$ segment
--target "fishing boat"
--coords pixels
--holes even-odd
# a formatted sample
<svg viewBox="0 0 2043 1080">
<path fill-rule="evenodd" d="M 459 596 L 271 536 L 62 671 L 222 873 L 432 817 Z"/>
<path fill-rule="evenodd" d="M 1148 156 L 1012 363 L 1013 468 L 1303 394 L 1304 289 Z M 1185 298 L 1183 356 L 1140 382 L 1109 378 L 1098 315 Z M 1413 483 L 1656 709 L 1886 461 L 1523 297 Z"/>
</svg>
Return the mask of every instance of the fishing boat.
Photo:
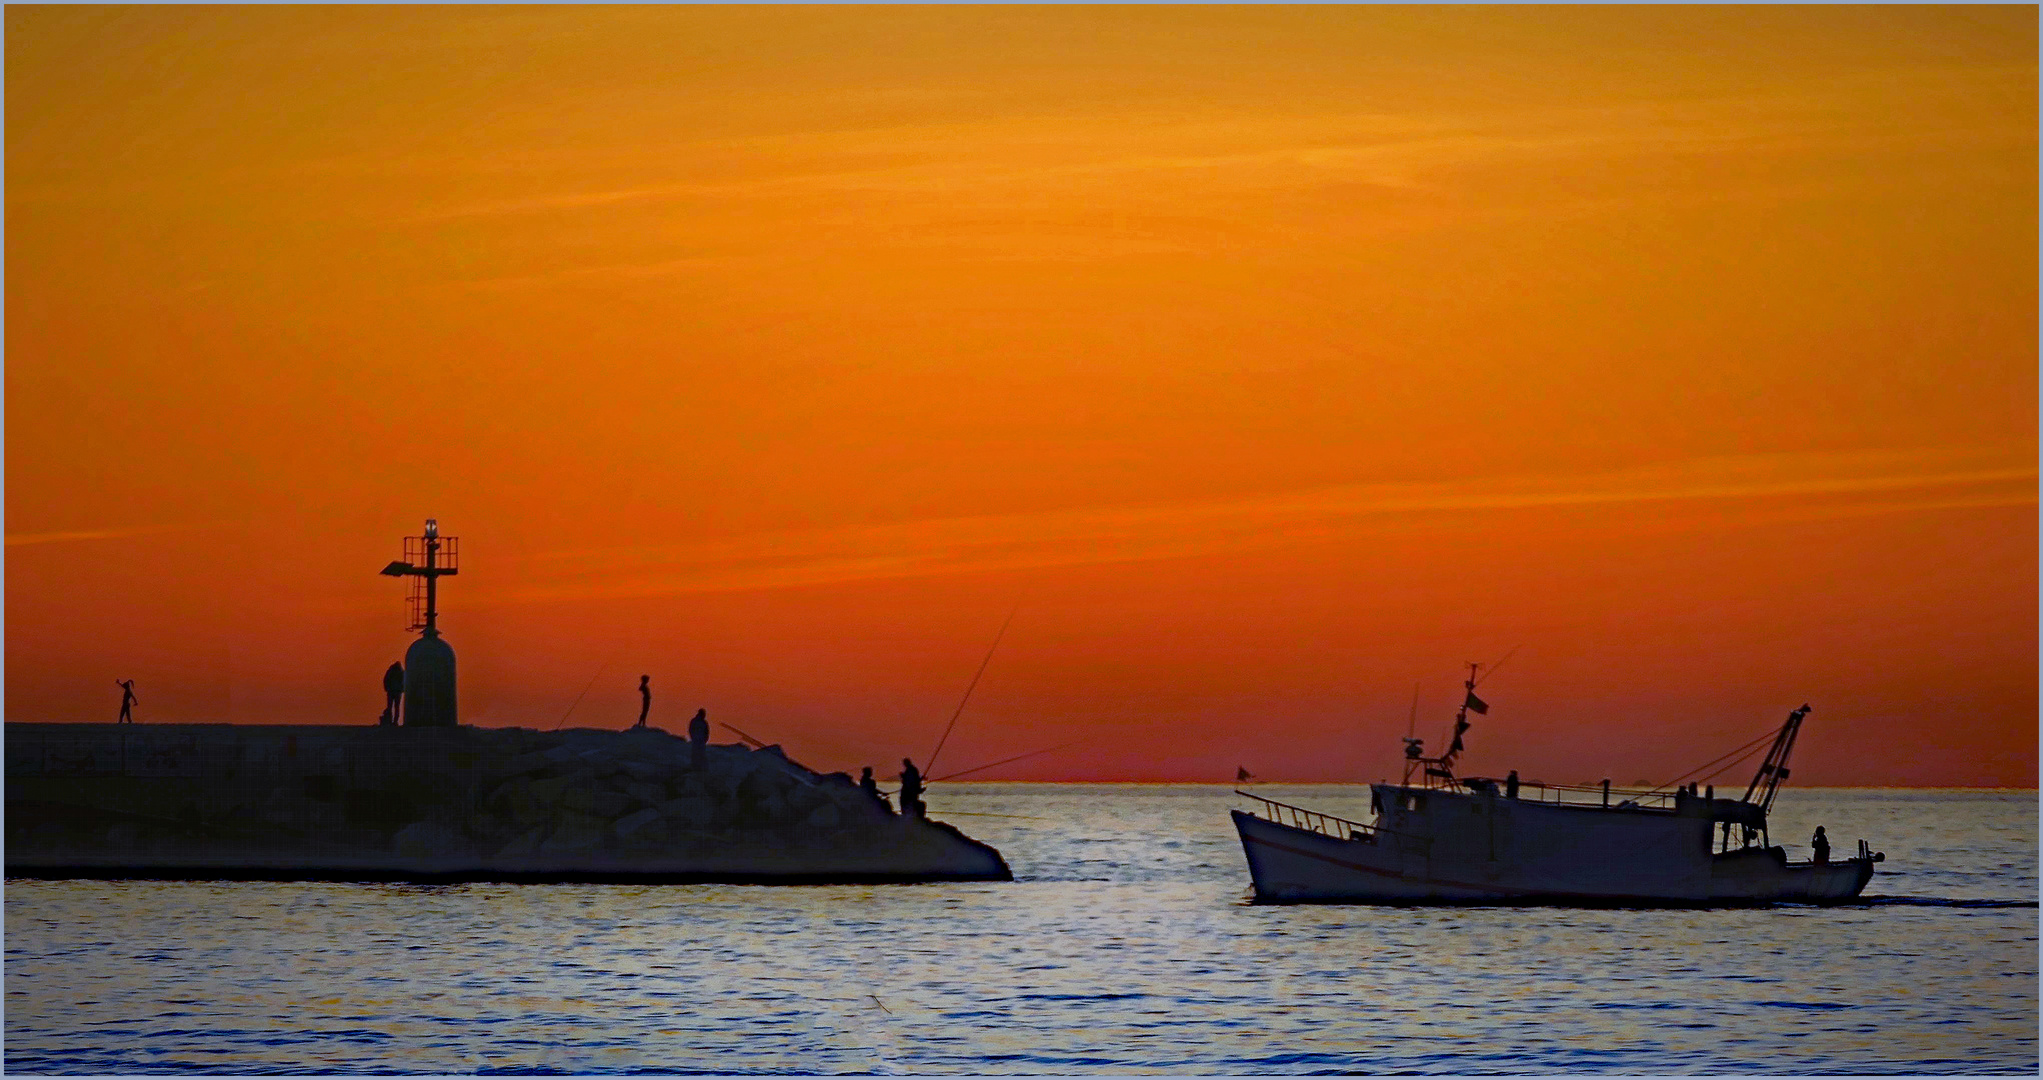
<svg viewBox="0 0 2043 1080">
<path fill-rule="evenodd" d="M 1771 736 L 1767 754 L 1741 798 L 1717 798 L 1714 788 L 1676 781 L 1651 790 L 1522 782 L 1514 769 L 1505 779 L 1457 775 L 1453 765 L 1463 749 L 1471 712 L 1486 713 L 1489 707 L 1476 693 L 1480 665 L 1472 665 L 1449 747 L 1440 756 L 1425 756 L 1422 739 L 1406 737 L 1403 781 L 1371 785 L 1373 820 L 1363 823 L 1237 790 L 1257 806 L 1232 812 L 1259 902 L 1622 904 L 1659 906 L 1842 902 L 1857 898 L 1885 857 L 1860 840 L 1854 857 L 1795 861 L 1769 839 L 1767 820 L 1809 705 L 1794 710 L 1780 727 L 1731 754 L 1748 753 Z"/>
</svg>

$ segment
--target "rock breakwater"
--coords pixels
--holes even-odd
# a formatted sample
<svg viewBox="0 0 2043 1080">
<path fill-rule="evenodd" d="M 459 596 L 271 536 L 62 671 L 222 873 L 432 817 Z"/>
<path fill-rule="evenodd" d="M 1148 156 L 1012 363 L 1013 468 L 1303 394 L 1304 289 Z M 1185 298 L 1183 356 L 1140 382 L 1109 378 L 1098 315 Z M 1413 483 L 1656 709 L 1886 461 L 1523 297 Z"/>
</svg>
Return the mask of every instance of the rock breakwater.
<svg viewBox="0 0 2043 1080">
<path fill-rule="evenodd" d="M 703 768 L 692 768 L 688 742 L 658 730 L 543 732 L 521 729 L 210 725 L 70 725 L 9 723 L 7 727 L 6 872 L 15 876 L 417 880 L 695 881 L 793 883 L 1012 879 L 1000 854 L 944 823 L 900 817 L 841 773 L 819 774 L 788 759 L 777 747 L 709 746 Z"/>
</svg>

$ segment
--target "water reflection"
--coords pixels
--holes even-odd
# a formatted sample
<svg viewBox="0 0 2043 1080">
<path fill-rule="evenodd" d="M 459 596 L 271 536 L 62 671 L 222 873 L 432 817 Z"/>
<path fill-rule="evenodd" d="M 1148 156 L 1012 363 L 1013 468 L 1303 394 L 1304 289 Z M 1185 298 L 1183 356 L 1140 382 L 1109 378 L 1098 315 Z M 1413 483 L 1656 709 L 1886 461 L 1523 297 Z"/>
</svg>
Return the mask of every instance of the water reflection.
<svg viewBox="0 0 2043 1080">
<path fill-rule="evenodd" d="M 7 891 L 6 1066 L 25 1072 L 274 1071 L 616 1071 L 1046 1073 L 1413 1071 L 1610 1072 L 2033 1072 L 2037 1061 L 2034 799 L 1811 792 L 1781 803 L 1782 835 L 1806 835 L 1798 816 L 1830 822 L 1840 838 L 1864 832 L 1891 855 L 1868 893 L 1913 900 L 1856 907 L 1697 911 L 1249 906 L 1222 789 L 981 785 L 942 792 L 935 806 L 1016 817 L 970 817 L 971 831 L 1002 847 L 1022 880 L 1013 883 L 831 888 L 10 882 Z"/>
</svg>

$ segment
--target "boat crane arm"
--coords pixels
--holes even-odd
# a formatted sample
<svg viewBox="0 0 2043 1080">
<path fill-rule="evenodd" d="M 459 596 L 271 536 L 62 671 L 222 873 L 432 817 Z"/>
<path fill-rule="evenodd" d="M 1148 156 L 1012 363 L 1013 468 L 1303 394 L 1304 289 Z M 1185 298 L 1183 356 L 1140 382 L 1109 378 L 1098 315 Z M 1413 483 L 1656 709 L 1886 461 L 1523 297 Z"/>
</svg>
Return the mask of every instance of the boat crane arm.
<svg viewBox="0 0 2043 1080">
<path fill-rule="evenodd" d="M 1805 704 L 1789 714 L 1743 797 L 1743 801 L 1754 802 L 1755 792 L 1760 793 L 1757 803 L 1762 813 L 1769 811 L 1782 781 L 1790 775 L 1787 764 L 1803 720 L 1812 708 Z"/>
</svg>

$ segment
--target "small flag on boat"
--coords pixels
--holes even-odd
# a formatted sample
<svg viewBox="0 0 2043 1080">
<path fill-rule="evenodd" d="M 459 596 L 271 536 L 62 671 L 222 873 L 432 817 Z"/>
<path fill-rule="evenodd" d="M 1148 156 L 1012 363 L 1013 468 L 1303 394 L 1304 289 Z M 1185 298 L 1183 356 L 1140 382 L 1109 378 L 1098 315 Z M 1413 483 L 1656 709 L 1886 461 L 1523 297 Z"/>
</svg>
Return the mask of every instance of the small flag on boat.
<svg viewBox="0 0 2043 1080">
<path fill-rule="evenodd" d="M 1479 714 L 1486 714 L 1489 706 L 1471 690 L 1467 694 L 1464 707 Z"/>
<path fill-rule="evenodd" d="M 1253 779 L 1252 774 L 1244 767 L 1238 766 L 1237 775 L 1237 782 L 1247 782 Z"/>
</svg>

